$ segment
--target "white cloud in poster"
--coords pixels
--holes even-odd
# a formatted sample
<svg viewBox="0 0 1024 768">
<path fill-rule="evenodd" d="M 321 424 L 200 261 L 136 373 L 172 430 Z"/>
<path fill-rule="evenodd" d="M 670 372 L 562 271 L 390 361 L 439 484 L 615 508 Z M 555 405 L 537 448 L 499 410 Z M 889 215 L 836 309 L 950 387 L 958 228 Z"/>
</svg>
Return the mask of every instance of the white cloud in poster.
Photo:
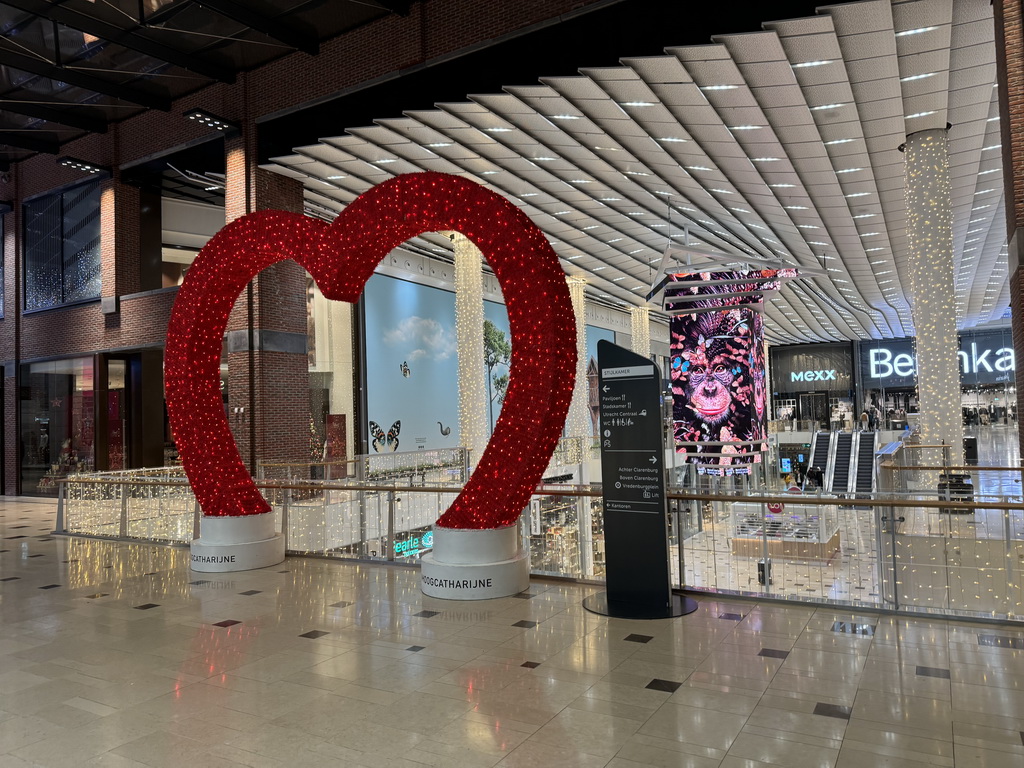
<svg viewBox="0 0 1024 768">
<path fill-rule="evenodd" d="M 388 346 L 406 345 L 414 348 L 406 355 L 410 362 L 425 357 L 438 360 L 449 359 L 457 350 L 457 343 L 453 334 L 435 319 L 412 316 L 402 320 L 396 327 L 384 332 L 383 340 Z"/>
</svg>

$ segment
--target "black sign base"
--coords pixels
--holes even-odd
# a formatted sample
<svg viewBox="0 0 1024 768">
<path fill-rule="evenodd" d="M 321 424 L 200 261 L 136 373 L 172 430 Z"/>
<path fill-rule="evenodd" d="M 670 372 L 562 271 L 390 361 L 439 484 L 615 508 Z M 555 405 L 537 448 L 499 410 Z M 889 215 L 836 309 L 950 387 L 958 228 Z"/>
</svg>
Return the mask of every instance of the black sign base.
<svg viewBox="0 0 1024 768">
<path fill-rule="evenodd" d="M 599 592 L 585 598 L 582 602 L 583 607 L 590 612 L 615 618 L 630 619 L 657 619 L 672 618 L 687 615 L 697 610 L 698 604 L 695 600 L 679 595 L 671 594 L 669 606 L 652 606 L 632 601 L 613 601 L 609 600 L 606 592 Z"/>
</svg>

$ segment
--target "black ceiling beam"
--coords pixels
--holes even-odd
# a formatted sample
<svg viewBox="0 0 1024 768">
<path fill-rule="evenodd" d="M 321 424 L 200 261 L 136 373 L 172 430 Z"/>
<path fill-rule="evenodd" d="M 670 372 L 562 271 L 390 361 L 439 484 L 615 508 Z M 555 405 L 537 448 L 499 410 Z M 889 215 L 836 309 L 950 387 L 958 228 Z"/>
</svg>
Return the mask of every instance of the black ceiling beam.
<svg viewBox="0 0 1024 768">
<path fill-rule="evenodd" d="M 81 70 L 69 69 L 58 66 L 41 59 L 8 50 L 0 50 L 0 65 L 59 81 L 81 88 L 153 109 L 170 112 L 171 103 L 169 98 L 99 78 Z"/>
<path fill-rule="evenodd" d="M 231 83 L 235 82 L 235 74 L 232 70 L 206 61 L 196 56 L 187 54 L 180 50 L 144 37 L 133 30 L 127 30 L 68 7 L 43 0 L 3 0 L 3 4 L 34 15 L 54 21 L 76 30 L 155 58 L 220 82 Z"/>
<path fill-rule="evenodd" d="M 49 122 L 94 133 L 106 133 L 108 125 L 105 119 L 94 117 L 83 112 L 89 107 L 81 107 L 73 103 L 67 103 L 67 107 L 40 104 L 27 100 L 21 100 L 17 101 L 6 98 L 0 97 L 0 110 L 33 118 L 45 120 Z"/>
<path fill-rule="evenodd" d="M 376 0 L 376 4 L 395 14 L 402 16 L 408 16 L 410 12 L 411 0 Z"/>
<path fill-rule="evenodd" d="M 0 145 L 4 145 L 30 151 L 51 154 L 58 154 L 60 147 L 58 142 L 46 140 L 25 135 L 24 131 L 17 132 L 0 129 Z"/>
<path fill-rule="evenodd" d="M 315 36 L 282 19 L 270 18 L 254 12 L 245 3 L 234 0 L 193 0 L 196 4 L 246 26 L 288 46 L 312 55 L 319 54 L 319 42 Z"/>
</svg>

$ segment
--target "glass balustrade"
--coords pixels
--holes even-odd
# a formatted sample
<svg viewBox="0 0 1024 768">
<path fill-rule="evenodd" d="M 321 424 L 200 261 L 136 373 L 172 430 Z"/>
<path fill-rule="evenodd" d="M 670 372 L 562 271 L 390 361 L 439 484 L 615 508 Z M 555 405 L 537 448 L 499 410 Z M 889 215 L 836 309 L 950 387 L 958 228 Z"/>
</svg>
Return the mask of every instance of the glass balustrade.
<svg viewBox="0 0 1024 768">
<path fill-rule="evenodd" d="M 736 478 L 696 481 L 683 467 L 673 469 L 668 496 L 669 553 L 674 587 L 698 591 L 949 615 L 1024 620 L 1024 512 L 1019 469 L 999 467 L 929 467 L 918 463 L 912 450 L 880 460 L 876 479 L 881 490 L 867 494 L 787 493 L 780 489 L 740 489 Z M 432 548 L 432 522 L 452 502 L 469 473 L 465 455 L 394 458 L 386 466 L 352 462 L 347 467 L 300 465 L 265 467 L 258 485 L 268 500 L 291 554 L 412 564 Z M 61 481 L 58 529 L 73 534 L 185 545 L 195 536 L 200 513 L 180 468 L 77 475 Z M 534 574 L 600 582 L 605 576 L 603 509 L 600 486 L 560 483 L 539 485 L 519 523 Z M 570 456 L 586 448 L 568 446 L 564 462 L 547 473 L 556 479 L 587 477 L 585 467 L 569 465 Z"/>
</svg>

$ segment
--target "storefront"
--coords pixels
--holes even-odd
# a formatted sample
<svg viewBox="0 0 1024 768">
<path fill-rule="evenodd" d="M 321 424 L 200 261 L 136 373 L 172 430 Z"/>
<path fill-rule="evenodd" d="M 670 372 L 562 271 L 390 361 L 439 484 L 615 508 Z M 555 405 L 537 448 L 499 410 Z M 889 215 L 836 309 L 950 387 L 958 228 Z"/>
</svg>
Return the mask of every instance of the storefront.
<svg viewBox="0 0 1024 768">
<path fill-rule="evenodd" d="M 916 371 L 916 360 L 912 338 L 864 341 L 859 343 L 860 388 L 858 402 L 858 411 L 877 409 L 878 417 L 883 428 L 900 430 L 906 426 L 906 414 L 917 412 Z"/>
<path fill-rule="evenodd" d="M 21 492 L 26 495 L 57 495 L 57 480 L 73 473 L 160 465 L 164 463 L 164 449 L 171 439 L 163 411 L 161 355 L 160 350 L 140 350 L 134 352 L 96 355 L 26 363 L 21 366 L 19 395 L 20 415 L 20 468 Z"/>
<path fill-rule="evenodd" d="M 1012 423 L 1016 419 L 1015 358 L 1010 327 L 996 330 L 968 331 L 959 335 L 959 352 L 962 414 L 966 426 Z M 863 393 L 862 407 L 877 407 L 887 426 L 898 430 L 904 426 L 903 414 L 916 412 L 916 358 L 912 338 L 859 342 L 859 360 Z"/>
<path fill-rule="evenodd" d="M 853 427 L 853 359 L 851 345 L 847 343 L 771 347 L 770 352 L 770 368 L 774 403 L 773 418 L 779 419 L 817 422 L 811 429 L 849 429 Z"/>
</svg>

